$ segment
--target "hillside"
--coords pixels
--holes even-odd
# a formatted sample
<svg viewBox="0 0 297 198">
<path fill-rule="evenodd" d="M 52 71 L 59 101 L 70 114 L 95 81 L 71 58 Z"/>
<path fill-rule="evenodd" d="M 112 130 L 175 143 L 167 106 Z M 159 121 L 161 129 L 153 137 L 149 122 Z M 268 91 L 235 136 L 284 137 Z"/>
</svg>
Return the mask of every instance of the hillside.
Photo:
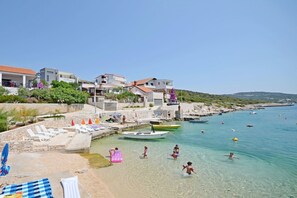
<svg viewBox="0 0 297 198">
<path fill-rule="evenodd" d="M 271 102 L 275 102 L 288 103 L 286 102 L 293 103 L 297 103 L 297 94 L 290 94 L 271 92 L 242 92 L 238 93 L 227 95 L 226 96 L 243 99 L 260 100 L 265 100 Z"/>
<path fill-rule="evenodd" d="M 223 95 L 216 95 L 198 92 L 196 92 L 185 90 L 177 90 L 179 89 L 175 90 L 175 91 L 178 101 L 183 102 L 200 102 L 204 103 L 208 105 L 216 104 L 217 106 L 221 106 L 229 108 L 232 106 L 243 106 L 249 104 L 251 104 L 264 103 L 268 101 L 260 100 L 256 100 L 239 98 Z"/>
</svg>

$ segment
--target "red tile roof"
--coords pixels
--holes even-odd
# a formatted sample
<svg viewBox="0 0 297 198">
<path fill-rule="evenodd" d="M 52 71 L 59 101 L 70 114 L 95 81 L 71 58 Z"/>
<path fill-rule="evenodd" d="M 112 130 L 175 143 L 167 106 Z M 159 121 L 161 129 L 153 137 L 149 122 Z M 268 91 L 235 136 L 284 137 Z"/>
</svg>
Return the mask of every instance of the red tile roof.
<svg viewBox="0 0 297 198">
<path fill-rule="evenodd" d="M 151 80 L 157 79 L 155 78 L 147 78 L 145 79 L 134 81 L 129 84 L 128 85 L 128 86 L 139 85 L 143 85 Z"/>
<path fill-rule="evenodd" d="M 142 86 L 134 86 L 137 88 L 146 93 L 152 92 L 152 90 L 146 87 Z"/>
<path fill-rule="evenodd" d="M 0 64 L 0 72 L 7 72 L 21 74 L 35 75 L 36 73 L 36 72 L 30 69 L 21 68 L 6 66 L 1 66 Z"/>
</svg>

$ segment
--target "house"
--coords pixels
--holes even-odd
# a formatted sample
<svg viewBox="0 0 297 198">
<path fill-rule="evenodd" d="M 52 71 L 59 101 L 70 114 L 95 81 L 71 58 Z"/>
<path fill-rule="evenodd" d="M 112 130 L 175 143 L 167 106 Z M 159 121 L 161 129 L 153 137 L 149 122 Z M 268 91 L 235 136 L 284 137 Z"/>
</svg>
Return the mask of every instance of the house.
<svg viewBox="0 0 297 198">
<path fill-rule="evenodd" d="M 122 88 L 126 86 L 127 85 L 127 81 L 125 77 L 115 74 L 109 74 L 105 73 L 107 74 L 100 75 L 96 77 L 96 82 L 98 86 L 99 93 L 102 95 L 104 94 L 102 93 L 107 93 L 112 91 L 113 89 L 118 88 Z M 119 93 L 118 91 L 117 93 Z"/>
<path fill-rule="evenodd" d="M 131 87 L 130 87 L 129 91 L 133 93 L 141 98 L 141 102 L 152 104 L 154 104 L 156 106 L 162 106 L 164 101 L 163 100 L 163 93 L 157 92 L 155 92 L 149 88 L 143 86 L 139 86 L 135 85 Z"/>
<path fill-rule="evenodd" d="M 19 87 L 31 88 L 33 84 L 33 80 L 35 79 L 36 72 L 30 69 L 16 67 L 6 66 L 1 66 L 0 64 L 0 85 L 1 85 L 12 93 L 12 94 L 17 93 L 18 86 Z"/>
<path fill-rule="evenodd" d="M 43 80 L 48 83 L 49 86 L 52 82 L 52 81 L 57 80 L 57 78 L 58 70 L 56 69 L 48 68 L 44 68 L 40 70 L 40 80 Z"/>
<path fill-rule="evenodd" d="M 131 88 L 136 87 L 134 86 L 148 88 L 154 92 L 155 93 L 150 95 L 154 98 L 151 99 L 155 105 L 160 105 L 162 104 L 170 98 L 170 91 L 173 87 L 173 82 L 174 81 L 165 79 L 149 78 L 145 78 L 147 79 L 138 80 L 131 83 L 126 86 L 131 90 Z M 162 99 L 162 100 L 159 99 L 163 98 Z"/>
<path fill-rule="evenodd" d="M 134 86 L 134 85 L 146 87 L 151 89 L 155 91 L 161 92 L 165 91 L 167 94 L 169 89 L 170 91 L 173 87 L 173 82 L 174 81 L 165 79 L 149 78 L 145 78 L 147 79 L 138 80 L 131 83 L 127 86 Z"/>
<path fill-rule="evenodd" d="M 45 81 L 50 85 L 54 79 L 55 80 L 60 82 L 63 81 L 69 83 L 73 83 L 77 82 L 78 78 L 72 73 L 60 71 L 56 69 L 50 68 L 44 68 L 40 70 L 40 80 L 44 80 Z"/>
<path fill-rule="evenodd" d="M 69 83 L 75 83 L 79 80 L 78 79 L 73 73 L 58 71 L 57 77 L 57 81 L 61 82 L 62 81 Z"/>
</svg>

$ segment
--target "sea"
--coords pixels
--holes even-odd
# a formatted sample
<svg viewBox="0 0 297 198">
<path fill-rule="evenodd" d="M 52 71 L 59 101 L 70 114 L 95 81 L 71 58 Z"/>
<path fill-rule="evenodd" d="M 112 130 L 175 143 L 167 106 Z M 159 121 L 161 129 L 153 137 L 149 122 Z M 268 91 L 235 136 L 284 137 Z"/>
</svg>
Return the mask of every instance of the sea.
<svg viewBox="0 0 297 198">
<path fill-rule="evenodd" d="M 201 118 L 209 120 L 207 124 L 183 122 L 173 122 L 182 126 L 178 129 L 169 133 L 165 139 L 153 140 L 138 140 L 124 139 L 120 134 L 93 141 L 91 147 L 91 152 L 100 154 L 108 158 L 110 148 L 118 147 L 123 154 L 124 159 L 122 163 L 114 164 L 109 167 L 95 170 L 99 178 L 106 184 L 117 198 L 173 198 L 222 197 L 297 198 L 297 106 L 273 107 L 257 110 L 253 113 L 249 111 L 240 111 Z M 188 161 L 192 162 L 196 174 L 188 176 L 181 170 Z M 180 156 L 175 161 L 171 156 L 175 144 L 179 144 Z M 144 146 L 148 146 L 148 158 L 143 160 L 142 156 Z M 232 151 L 237 158 L 230 160 L 227 156 Z M 237 142 L 232 141 L 234 137 L 238 138 Z M 250 124 L 254 127 L 246 127 Z"/>
</svg>

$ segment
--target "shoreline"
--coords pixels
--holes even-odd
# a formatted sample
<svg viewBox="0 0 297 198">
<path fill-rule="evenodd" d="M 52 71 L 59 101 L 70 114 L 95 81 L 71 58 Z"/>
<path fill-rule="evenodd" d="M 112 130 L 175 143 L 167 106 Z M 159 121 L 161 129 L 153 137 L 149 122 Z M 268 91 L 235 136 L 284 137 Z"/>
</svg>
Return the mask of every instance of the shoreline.
<svg viewBox="0 0 297 198">
<path fill-rule="evenodd" d="M 2 145 L 7 142 L 17 141 L 16 139 L 20 140 L 20 144 L 24 143 L 23 147 L 17 147 L 17 142 L 11 146 L 11 152 L 9 153 L 7 165 L 11 166 L 11 171 L 6 177 L 0 177 L 0 184 L 15 184 L 36 180 L 36 179 L 49 178 L 51 184 L 54 197 L 63 197 L 63 190 L 59 179 L 77 175 L 79 179 L 79 189 L 82 197 L 114 197 L 108 186 L 101 181 L 94 173 L 95 170 L 88 165 L 88 160 L 75 153 L 65 153 L 58 149 L 54 150 L 39 149 L 35 150 L 26 150 L 26 146 L 30 145 L 23 140 L 23 133 L 9 134 L 13 137 L 9 137 L 4 134 L 12 132 L 13 130 L 4 133 L 0 133 L 1 141 Z M 67 114 L 67 119 L 63 120 L 48 120 L 41 123 L 45 124 L 48 127 L 52 126 L 61 127 L 69 124 L 71 119 L 78 117 L 86 117 L 92 115 L 87 108 L 86 112 L 79 111 Z M 119 128 L 115 133 L 118 133 L 128 127 L 142 127 L 136 123 L 129 123 L 125 125 L 107 123 L 108 125 Z M 256 107 L 254 105 L 243 108 L 229 111 L 230 112 L 234 111 L 251 110 L 259 108 L 259 106 Z M 292 105 L 274 104 L 261 104 L 261 107 L 271 107 L 290 106 Z M 105 135 L 99 137 L 99 139 L 112 134 L 107 132 Z M 40 147 L 39 142 L 34 143 L 35 144 Z M 3 185 L 0 189 L 2 191 Z M 213 113 L 208 116 L 214 115 Z"/>
</svg>

